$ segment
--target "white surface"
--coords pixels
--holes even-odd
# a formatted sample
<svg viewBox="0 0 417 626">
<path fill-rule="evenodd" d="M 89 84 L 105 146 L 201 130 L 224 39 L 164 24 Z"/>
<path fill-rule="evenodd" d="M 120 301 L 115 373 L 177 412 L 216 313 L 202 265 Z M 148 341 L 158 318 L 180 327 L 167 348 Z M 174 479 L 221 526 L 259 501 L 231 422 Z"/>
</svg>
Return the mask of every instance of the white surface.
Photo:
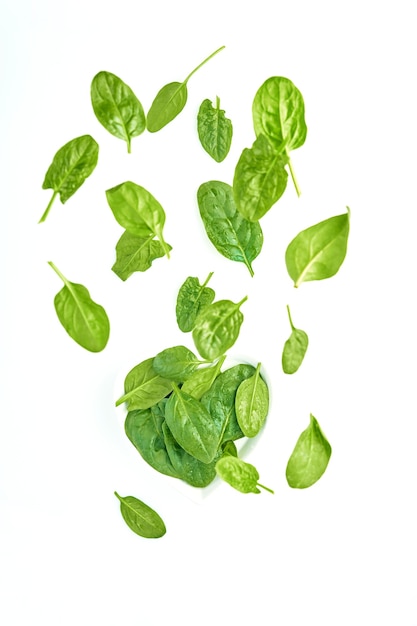
<svg viewBox="0 0 417 626">
<path fill-rule="evenodd" d="M 306 2 L 135 2 L 3 2 L 0 15 L 1 77 L 2 265 L 0 492 L 0 622 L 6 626 L 118 626 L 126 622 L 136 626 L 234 624 L 272 626 L 417 626 L 416 402 L 415 259 L 416 94 L 414 12 L 412 2 Z M 144 463 L 123 433 L 123 417 L 113 407 L 114 380 L 129 367 L 171 345 L 191 342 L 176 327 L 174 305 L 179 286 L 189 274 L 204 279 L 211 270 L 217 298 L 248 299 L 242 308 L 246 319 L 232 355 L 250 355 L 262 362 L 271 380 L 273 399 L 266 432 L 249 457 L 275 495 L 244 496 L 223 484 L 199 505 L 185 497 Z M 271 75 L 289 76 L 304 94 L 309 137 L 292 157 L 303 194 L 299 201 L 290 183 L 283 199 L 261 220 L 266 242 L 251 277 L 243 265 L 224 260 L 208 242 L 198 214 L 194 193 L 202 182 L 215 178 L 230 182 L 241 150 L 253 142 L 251 106 L 256 89 Z M 91 79 L 99 70 L 113 71 L 131 85 L 147 111 L 160 86 L 180 79 L 221 44 L 227 48 L 190 79 L 188 104 L 178 119 L 157 134 L 146 133 L 132 141 L 132 155 L 96 121 L 88 98 Z M 150 270 L 121 282 L 110 270 L 120 229 L 107 206 L 104 190 L 129 179 L 151 190 L 167 211 L 166 239 L 173 247 L 171 260 L 158 259 Z M 351 233 L 346 261 L 335 278 L 294 289 L 284 267 L 285 246 L 299 230 L 343 211 L 351 206 Z M 70 280 L 87 285 L 93 298 L 105 306 L 111 321 L 111 337 L 105 352 L 91 355 L 72 341 L 58 324 L 52 300 L 61 285 L 46 261 L 52 260 Z M 100 144 L 99 165 L 91 177 L 64 206 L 57 200 L 45 224 L 37 225 L 51 194 L 40 187 L 55 151 L 69 139 L 90 132 Z M 288 488 L 284 468 L 299 434 L 307 426 L 310 411 L 317 417 L 334 450 L 327 472 L 315 486 L 302 492 Z M 218 96 L 234 124 L 233 148 L 225 162 L 217 165 L 199 146 L 194 121 L 201 100 Z M 165 537 L 151 542 L 133 535 L 121 518 L 113 490 L 141 498 L 162 514 L 168 529 Z M 285 305 L 289 303 L 295 325 L 309 332 L 310 348 L 300 371 L 290 378 L 281 372 L 280 354 L 289 329 Z"/>
</svg>

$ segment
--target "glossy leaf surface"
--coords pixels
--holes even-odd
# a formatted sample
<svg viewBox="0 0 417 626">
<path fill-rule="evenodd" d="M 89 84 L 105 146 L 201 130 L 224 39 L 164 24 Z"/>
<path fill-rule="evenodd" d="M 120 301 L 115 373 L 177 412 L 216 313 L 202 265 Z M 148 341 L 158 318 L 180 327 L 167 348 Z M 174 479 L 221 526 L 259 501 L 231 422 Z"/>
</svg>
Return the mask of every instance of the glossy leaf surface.
<svg viewBox="0 0 417 626">
<path fill-rule="evenodd" d="M 283 194 L 286 188 L 288 176 L 285 166 L 288 162 L 288 158 L 285 153 L 276 151 L 264 135 L 259 135 L 253 144 L 252 148 L 247 148 L 243 150 L 235 169 L 233 184 L 233 191 L 237 209 L 242 216 L 251 222 L 255 222 L 265 215 Z"/>
<path fill-rule="evenodd" d="M 322 432 L 317 420 L 313 415 L 310 415 L 310 423 L 307 429 L 302 432 L 289 459 L 286 470 L 286 476 L 289 487 L 302 489 L 309 487 L 319 480 L 325 471 L 329 462 L 331 454 L 331 447 L 329 443 Z"/>
<path fill-rule="evenodd" d="M 198 314 L 207 306 L 212 303 L 215 297 L 215 291 L 207 285 L 213 273 L 210 274 L 201 286 L 197 277 L 188 277 L 181 286 L 178 293 L 176 304 L 176 317 L 178 326 L 182 332 L 190 332 L 193 328 Z"/>
<path fill-rule="evenodd" d="M 225 47 L 223 46 L 208 57 L 194 69 L 192 71 L 183 82 L 172 82 L 164 86 L 157 94 L 152 103 L 147 115 L 147 129 L 151 132 L 156 132 L 160 130 L 175 118 L 184 108 L 188 98 L 187 84 L 192 75 L 221 50 Z"/>
<path fill-rule="evenodd" d="M 125 390 L 123 395 L 116 401 L 116 407 L 127 401 L 129 411 L 140 409 L 147 409 L 160 401 L 172 391 L 172 387 L 170 381 L 157 374 L 153 367 L 153 358 L 149 358 L 132 368 L 125 378 Z"/>
<path fill-rule="evenodd" d="M 44 189 L 53 189 L 53 195 L 46 209 L 39 222 L 45 221 L 55 198 L 59 192 L 61 202 L 64 203 L 75 193 L 94 170 L 97 164 L 99 148 L 95 140 L 89 135 L 85 135 L 76 138 L 70 141 L 57 151 L 50 166 L 47 171 L 42 187 Z"/>
<path fill-rule="evenodd" d="M 161 376 L 172 381 L 179 382 L 185 381 L 197 368 L 202 362 L 193 352 L 186 347 L 181 345 L 165 349 L 156 355 L 153 361 L 153 369 Z"/>
<path fill-rule="evenodd" d="M 292 240 L 286 251 L 285 259 L 288 273 L 294 282 L 294 286 L 298 287 L 302 282 L 326 279 L 336 274 L 343 262 L 346 255 L 349 231 L 350 211 L 345 214 L 332 217 L 302 231 Z"/>
<path fill-rule="evenodd" d="M 173 382 L 174 392 L 166 404 L 165 415 L 166 422 L 175 439 L 186 452 L 204 463 L 210 463 L 214 458 L 220 443 L 221 435 L 221 427 L 212 418 L 208 412 L 200 402 L 188 394 L 182 392 Z"/>
<path fill-rule="evenodd" d="M 201 399 L 204 394 L 207 393 L 213 384 L 220 372 L 221 367 L 226 357 L 222 356 L 216 364 L 206 367 L 198 369 L 183 383 L 181 390 L 197 399 Z"/>
<path fill-rule="evenodd" d="M 116 261 L 112 268 L 113 272 L 124 281 L 128 279 L 135 271 L 143 272 L 147 270 L 151 267 L 153 261 L 164 256 L 165 252 L 160 242 L 154 239 L 153 233 L 145 237 L 138 237 L 125 230 L 116 245 Z M 170 251 L 172 246 L 167 244 Z"/>
<path fill-rule="evenodd" d="M 100 71 L 93 79 L 91 86 L 91 100 L 94 112 L 100 123 L 113 135 L 127 142 L 128 153 L 131 151 L 131 139 L 141 134 L 146 129 L 146 121 L 143 107 L 131 88 L 116 75 L 106 71 Z"/>
<path fill-rule="evenodd" d="M 244 263 L 253 277 L 252 261 L 260 254 L 263 243 L 263 234 L 259 223 L 255 221 L 248 221 L 236 208 L 232 186 L 220 181 L 209 181 L 200 186 L 197 193 L 197 197 L 200 214 L 209 239 L 222 255 L 231 260 Z"/>
<path fill-rule="evenodd" d="M 288 340 L 285 342 L 282 355 L 282 365 L 284 373 L 289 374 L 295 373 L 299 368 L 302 363 L 308 347 L 308 337 L 305 331 L 295 328 L 293 324 L 289 307 L 287 306 L 288 315 L 291 327 L 291 334 Z"/>
<path fill-rule="evenodd" d="M 107 200 L 117 222 L 131 234 L 140 238 L 147 238 L 152 234 L 158 238 L 168 258 L 170 248 L 163 238 L 163 229 L 165 222 L 165 213 L 163 208 L 153 195 L 143 187 L 132 182 L 128 181 L 106 191 Z"/>
<path fill-rule="evenodd" d="M 264 424 L 268 414 L 269 406 L 269 393 L 267 385 L 260 375 L 260 368 L 261 364 L 259 363 L 254 374 L 250 377 L 244 380 L 239 386 L 236 393 L 235 406 L 237 421 L 244 435 L 248 437 L 255 437 L 259 432 Z"/>
<path fill-rule="evenodd" d="M 231 144 L 233 131 L 232 123 L 230 119 L 226 118 L 224 110 L 220 109 L 220 100 L 217 96 L 216 101 L 216 106 L 214 107 L 209 99 L 204 100 L 200 106 L 197 118 L 197 129 L 200 142 L 205 151 L 217 162 L 223 161 L 229 152 Z"/>
<path fill-rule="evenodd" d="M 159 538 L 166 534 L 166 527 L 162 519 L 156 511 L 140 500 L 133 496 L 128 496 L 122 497 L 116 491 L 115 494 L 120 502 L 120 509 L 123 518 L 131 530 L 140 536 L 147 538 Z"/>
<path fill-rule="evenodd" d="M 241 325 L 243 321 L 243 315 L 240 310 L 241 305 L 247 300 L 247 296 L 238 303 L 234 303 L 229 300 L 220 300 L 208 306 L 201 312 L 196 321 L 192 334 L 194 342 L 199 353 L 202 357 L 210 361 L 213 361 L 223 355 L 229 348 L 233 346 L 239 334 Z"/>
<path fill-rule="evenodd" d="M 110 331 L 110 325 L 108 317 L 103 307 L 92 300 L 88 290 L 82 285 L 68 281 L 65 277 L 51 261 L 49 264 L 65 284 L 61 291 L 56 294 L 54 301 L 55 309 L 59 320 L 71 338 L 84 348 L 92 352 L 99 352 L 103 350 L 108 342 Z"/>
<path fill-rule="evenodd" d="M 243 493 L 260 493 L 259 486 L 273 493 L 273 491 L 259 483 L 259 474 L 256 468 L 252 465 L 238 458 L 231 455 L 226 455 L 217 461 L 216 466 L 216 471 L 220 478 L 237 490 Z"/>
</svg>

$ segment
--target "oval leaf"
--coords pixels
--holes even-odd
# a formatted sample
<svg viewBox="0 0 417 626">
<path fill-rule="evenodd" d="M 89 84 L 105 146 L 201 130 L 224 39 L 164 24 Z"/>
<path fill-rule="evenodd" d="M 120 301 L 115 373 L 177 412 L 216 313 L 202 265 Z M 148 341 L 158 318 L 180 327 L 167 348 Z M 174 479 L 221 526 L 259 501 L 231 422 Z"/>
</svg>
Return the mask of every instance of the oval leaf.
<svg viewBox="0 0 417 626">
<path fill-rule="evenodd" d="M 302 489 L 309 487 L 319 480 L 325 471 L 329 462 L 331 454 L 331 447 L 329 443 L 322 432 L 318 423 L 314 416 L 310 414 L 310 423 L 307 429 L 302 432 L 289 459 L 286 470 L 286 476 L 289 487 Z"/>
<path fill-rule="evenodd" d="M 220 478 L 237 490 L 243 493 L 260 493 L 259 486 L 273 494 L 272 490 L 262 485 L 258 482 L 259 478 L 259 474 L 256 468 L 252 465 L 232 455 L 226 455 L 217 461 L 216 466 L 216 471 Z"/>
<path fill-rule="evenodd" d="M 176 304 L 176 315 L 177 323 L 181 331 L 186 332 L 190 332 L 193 328 L 198 314 L 207 306 L 213 302 L 215 295 L 214 290 L 206 286 L 214 273 L 210 273 L 203 285 L 200 285 L 198 278 L 194 277 L 188 277 L 181 286 L 178 293 Z"/>
<path fill-rule="evenodd" d="M 235 406 L 237 420 L 244 435 L 248 437 L 253 437 L 258 434 L 265 422 L 269 408 L 269 393 L 267 385 L 260 375 L 260 368 L 261 364 L 259 362 L 255 374 L 241 383 L 238 388 L 236 393 Z"/>
<path fill-rule="evenodd" d="M 188 94 L 186 84 L 177 82 L 173 82 L 164 86 L 157 94 L 147 114 L 147 128 L 149 132 L 156 132 L 160 130 L 175 118 L 183 109 L 187 101 Z"/>
<path fill-rule="evenodd" d="M 161 376 L 172 381 L 179 382 L 183 382 L 191 375 L 202 362 L 196 356 L 193 352 L 184 346 L 176 346 L 166 349 L 157 354 L 153 360 L 153 369 Z"/>
<path fill-rule="evenodd" d="M 197 118 L 197 126 L 200 142 L 205 151 L 217 162 L 223 161 L 226 157 L 230 149 L 233 131 L 231 120 L 226 118 L 224 110 L 220 109 L 220 100 L 217 96 L 216 101 L 216 107 L 214 107 L 209 99 L 204 100 L 200 106 Z"/>
<path fill-rule="evenodd" d="M 133 367 L 126 376 L 124 386 L 125 390 L 124 395 L 117 400 L 116 407 L 125 402 L 128 402 L 128 410 L 145 409 L 149 408 L 160 401 L 172 391 L 171 382 L 158 374 L 153 367 L 153 358 L 150 358 Z"/>
<path fill-rule="evenodd" d="M 164 256 L 165 252 L 159 241 L 153 239 L 154 235 L 152 233 L 146 237 L 138 237 L 125 230 L 116 245 L 116 261 L 111 269 L 121 280 L 126 281 L 135 271 L 143 272 L 150 268 L 154 260 Z M 171 250 L 171 246 L 167 244 L 168 248 Z"/>
<path fill-rule="evenodd" d="M 214 303 L 208 306 L 201 312 L 196 321 L 192 334 L 194 342 L 199 353 L 203 358 L 213 361 L 223 355 L 229 348 L 233 346 L 239 334 L 241 325 L 243 321 L 243 315 L 240 311 L 240 306 L 248 299 L 246 297 L 236 304 L 228 300 L 222 300 Z"/>
<path fill-rule="evenodd" d="M 94 112 L 100 123 L 113 135 L 127 142 L 128 153 L 131 149 L 131 139 L 136 136 L 140 135 L 146 128 L 146 120 L 142 105 L 129 86 L 118 77 L 110 72 L 104 71 L 100 71 L 93 79 L 91 86 L 91 100 Z"/>
<path fill-rule="evenodd" d="M 294 286 L 298 287 L 302 282 L 325 279 L 331 277 L 337 273 L 346 256 L 350 216 L 349 208 L 346 214 L 332 217 L 302 231 L 292 240 L 286 251 L 285 259 L 288 273 L 294 282 Z"/>
<path fill-rule="evenodd" d="M 166 528 L 164 522 L 157 512 L 140 500 L 132 496 L 121 497 L 117 492 L 114 492 L 120 503 L 120 509 L 123 518 L 131 530 L 140 536 L 147 538 L 159 538 L 166 534 Z"/>
<path fill-rule="evenodd" d="M 259 255 L 262 248 L 263 242 L 262 230 L 258 222 L 249 221 L 238 211 L 234 200 L 232 186 L 219 181 L 209 181 L 200 186 L 197 193 L 197 197 L 200 213 L 205 229 L 210 240 L 216 248 L 222 255 L 231 260 L 244 263 L 253 277 L 252 261 Z"/>
<path fill-rule="evenodd" d="M 83 285 L 69 282 L 52 262 L 48 262 L 64 283 L 62 290 L 55 296 L 54 303 L 57 315 L 60 322 L 72 339 L 84 348 L 92 352 L 99 352 L 103 350 L 108 342 L 110 331 L 110 325 L 108 317 L 103 307 L 92 300 L 88 291 Z"/>
<path fill-rule="evenodd" d="M 284 373 L 289 374 L 293 374 L 298 370 L 304 359 L 308 346 L 308 342 L 309 342 L 307 334 L 302 330 L 295 328 L 293 324 L 289 307 L 287 306 L 287 310 L 292 331 L 289 339 L 285 342 L 282 355 L 282 365 Z"/>
</svg>

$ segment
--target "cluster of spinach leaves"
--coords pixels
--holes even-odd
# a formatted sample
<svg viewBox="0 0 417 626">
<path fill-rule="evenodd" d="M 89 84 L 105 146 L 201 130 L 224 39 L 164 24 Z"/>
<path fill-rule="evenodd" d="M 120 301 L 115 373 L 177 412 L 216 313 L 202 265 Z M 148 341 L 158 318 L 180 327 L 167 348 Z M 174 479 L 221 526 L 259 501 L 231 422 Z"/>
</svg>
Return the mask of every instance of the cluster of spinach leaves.
<svg viewBox="0 0 417 626">
<path fill-rule="evenodd" d="M 183 344 L 170 347 L 143 361 L 130 370 L 125 379 L 123 395 L 116 401 L 116 406 L 126 403 L 127 413 L 125 424 L 126 435 L 146 462 L 160 473 L 180 479 L 195 487 L 202 488 L 210 484 L 218 474 L 238 490 L 258 493 L 256 471 L 241 468 L 250 465 L 239 459 L 235 442 L 245 437 L 255 437 L 265 424 L 269 407 L 269 390 L 260 372 L 261 363 L 255 367 L 246 363 L 240 363 L 222 371 L 228 349 L 232 347 L 237 339 L 244 318 L 240 310 L 247 297 L 237 303 L 227 300 L 215 300 L 215 291 L 207 285 L 212 275 L 201 284 L 198 278 L 189 276 L 179 288 L 176 305 L 176 316 L 179 329 L 185 333 L 191 333 L 198 355 Z"/>
</svg>

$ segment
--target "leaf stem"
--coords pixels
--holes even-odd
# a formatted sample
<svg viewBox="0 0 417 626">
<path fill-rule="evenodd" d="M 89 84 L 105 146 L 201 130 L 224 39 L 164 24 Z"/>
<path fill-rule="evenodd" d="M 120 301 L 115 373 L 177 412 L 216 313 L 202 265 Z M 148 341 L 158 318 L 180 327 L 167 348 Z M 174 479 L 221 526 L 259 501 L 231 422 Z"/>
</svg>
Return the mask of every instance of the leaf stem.
<svg viewBox="0 0 417 626">
<path fill-rule="evenodd" d="M 58 191 L 54 191 L 52 196 L 49 202 L 45 211 L 40 219 L 38 223 L 41 223 L 45 221 L 51 208 L 56 196 L 57 196 Z"/>
<path fill-rule="evenodd" d="M 239 308 L 240 308 L 243 303 L 248 300 L 248 296 L 245 296 L 241 301 L 236 304 L 236 307 Z"/>
<path fill-rule="evenodd" d="M 196 72 L 205 64 L 219 52 L 225 48 L 224 44 L 223 46 L 222 46 L 210 55 L 195 68 L 186 78 L 183 82 L 184 85 L 186 85 L 188 81 L 195 72 Z"/>
<path fill-rule="evenodd" d="M 60 271 L 52 261 L 48 261 L 48 263 L 56 273 L 59 276 L 66 286 L 68 285 L 68 281 L 66 278 Z"/>
<path fill-rule="evenodd" d="M 257 486 L 262 488 L 272 494 L 274 494 L 274 491 L 271 489 L 265 486 L 258 482 L 257 485 Z"/>
<path fill-rule="evenodd" d="M 300 197 L 301 193 L 301 192 L 293 167 L 290 157 L 288 155 L 288 164 L 290 171 L 291 176 L 297 193 L 297 196 Z"/>
<path fill-rule="evenodd" d="M 203 285 L 202 284 L 202 288 L 206 287 L 206 286 L 210 280 L 214 273 L 215 272 L 210 272 Z"/>
<path fill-rule="evenodd" d="M 290 323 L 292 331 L 293 330 L 295 330 L 295 327 L 294 327 L 290 311 L 289 305 L 286 305 L 287 310 Z"/>
</svg>

